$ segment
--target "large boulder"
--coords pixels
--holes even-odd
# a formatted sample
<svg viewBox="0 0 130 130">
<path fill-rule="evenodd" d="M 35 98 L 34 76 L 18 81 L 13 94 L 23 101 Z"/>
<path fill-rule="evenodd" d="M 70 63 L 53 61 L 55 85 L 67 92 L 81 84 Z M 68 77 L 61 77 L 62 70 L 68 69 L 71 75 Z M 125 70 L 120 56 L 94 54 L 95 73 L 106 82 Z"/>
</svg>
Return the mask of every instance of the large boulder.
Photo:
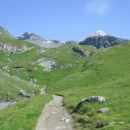
<svg viewBox="0 0 130 130">
<path fill-rule="evenodd" d="M 95 112 L 100 113 L 107 113 L 109 110 L 110 109 L 106 107 L 104 108 L 99 109 Z"/>
<path fill-rule="evenodd" d="M 106 101 L 108 99 L 106 97 L 102 96 L 91 96 L 83 100 L 86 100 L 87 102 L 98 103 L 102 103 Z"/>
<path fill-rule="evenodd" d="M 87 97 L 81 100 L 77 105 L 74 111 L 78 111 L 84 104 L 88 102 L 93 103 L 102 103 L 106 101 L 108 99 L 106 97 L 102 96 L 89 96 L 91 97 Z"/>
</svg>

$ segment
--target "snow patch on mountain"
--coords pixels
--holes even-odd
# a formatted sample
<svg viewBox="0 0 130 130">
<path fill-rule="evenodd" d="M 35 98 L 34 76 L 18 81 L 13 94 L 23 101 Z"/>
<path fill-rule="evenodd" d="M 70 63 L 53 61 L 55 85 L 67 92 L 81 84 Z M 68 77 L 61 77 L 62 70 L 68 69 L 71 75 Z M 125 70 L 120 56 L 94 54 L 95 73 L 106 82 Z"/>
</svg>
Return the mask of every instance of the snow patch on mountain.
<svg viewBox="0 0 130 130">
<path fill-rule="evenodd" d="M 100 30 L 98 30 L 93 32 L 88 36 L 91 37 L 101 37 L 106 36 L 108 35 L 104 32 Z"/>
</svg>

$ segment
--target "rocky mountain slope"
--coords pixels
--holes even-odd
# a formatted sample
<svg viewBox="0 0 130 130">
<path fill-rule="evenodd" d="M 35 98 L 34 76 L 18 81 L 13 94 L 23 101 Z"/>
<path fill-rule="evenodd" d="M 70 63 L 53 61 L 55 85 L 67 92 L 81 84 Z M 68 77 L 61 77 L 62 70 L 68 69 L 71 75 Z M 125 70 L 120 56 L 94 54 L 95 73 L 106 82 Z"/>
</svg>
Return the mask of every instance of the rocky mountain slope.
<svg viewBox="0 0 130 130">
<path fill-rule="evenodd" d="M 21 36 L 17 37 L 16 39 L 25 41 L 30 42 L 43 48 L 54 48 L 60 46 L 61 42 L 60 44 L 60 41 L 55 40 L 51 40 L 45 39 L 40 36 L 33 33 L 30 33 L 26 32 Z"/>
<path fill-rule="evenodd" d="M 93 32 L 92 34 L 88 36 L 85 40 L 79 43 L 81 45 L 92 45 L 99 49 L 100 48 L 105 48 L 116 45 L 123 44 L 128 44 L 126 43 L 130 42 L 130 40 L 119 38 L 109 35 L 100 30 Z"/>
</svg>

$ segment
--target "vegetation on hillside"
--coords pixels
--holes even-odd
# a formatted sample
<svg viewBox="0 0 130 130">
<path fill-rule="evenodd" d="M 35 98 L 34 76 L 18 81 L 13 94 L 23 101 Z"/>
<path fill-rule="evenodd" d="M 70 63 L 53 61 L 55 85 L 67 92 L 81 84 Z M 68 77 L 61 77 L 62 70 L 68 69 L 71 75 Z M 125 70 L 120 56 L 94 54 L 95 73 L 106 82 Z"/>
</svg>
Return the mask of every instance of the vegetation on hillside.
<svg viewBox="0 0 130 130">
<path fill-rule="evenodd" d="M 60 94 L 64 96 L 64 103 L 73 115 L 74 116 L 75 124 L 76 128 L 80 130 L 93 130 L 98 129 L 98 125 L 103 130 L 116 130 L 129 129 L 130 127 L 129 123 L 130 119 L 129 114 L 130 104 L 129 106 L 130 96 L 129 97 L 130 89 L 129 90 L 130 82 L 129 84 L 130 77 L 130 44 L 120 45 L 104 49 L 98 49 L 98 50 L 91 46 L 65 45 L 59 47 L 46 50 L 42 50 L 38 47 L 27 42 L 18 41 L 13 39 L 7 38 L 1 38 L 0 41 L 6 44 L 14 44 L 17 46 L 28 46 L 33 48 L 23 53 L 17 54 L 13 54 L 1 51 L 0 54 L 0 69 L 4 72 L 0 72 L 0 94 L 2 99 L 7 97 L 11 99 L 18 98 L 17 92 L 19 89 L 23 89 L 30 93 L 33 88 L 36 92 L 39 85 L 43 86 L 46 85 L 47 87 L 47 92 L 49 95 L 56 94 Z M 50 99 L 50 96 L 45 96 L 43 97 L 35 97 L 30 100 L 28 100 L 19 103 L 12 107 L 0 112 L 0 116 L 1 130 L 7 130 L 11 128 L 14 130 L 20 127 L 25 130 L 26 129 L 30 130 L 34 129 L 36 119 L 42 108 L 43 104 L 47 103 Z M 77 104 L 84 98 L 90 96 L 104 96 L 108 98 L 106 102 L 102 104 L 96 104 L 88 103 L 83 105 L 79 112 L 73 112 Z M 38 59 L 42 58 L 46 58 L 55 60 L 57 65 L 50 72 L 46 72 L 44 68 L 37 63 Z M 85 50 L 90 52 L 92 55 L 89 57 L 83 57 L 79 54 L 73 51 L 73 47 L 79 47 Z M 108 113 L 100 114 L 96 113 L 97 109 L 108 107 L 109 109 Z M 35 84 L 29 83 L 34 81 L 32 79 L 36 79 Z M 30 125 L 24 125 L 26 121 Z M 22 109 L 18 109 L 20 105 Z M 33 106 L 32 109 L 28 106 Z M 10 76 L 4 73 L 10 74 Z M 13 112 L 15 108 L 16 112 Z M 34 108 L 34 103 L 36 105 Z M 19 113 L 17 117 L 17 112 Z M 32 114 L 34 111 L 34 115 Z M 30 87 L 35 86 L 37 87 Z"/>
<path fill-rule="evenodd" d="M 130 56 L 130 52 L 128 51 L 130 48 L 130 44 L 126 45 L 124 45 L 116 46 L 111 48 L 99 50 L 96 54 L 87 61 L 83 68 L 83 71 L 70 75 L 66 77 L 62 80 L 51 86 L 48 90 L 51 93 L 57 93 L 57 92 L 65 96 L 65 100 L 64 102 L 70 110 L 74 116 L 75 117 L 76 125 L 79 129 L 89 129 L 87 130 L 98 129 L 96 128 L 99 124 L 103 124 L 101 128 L 103 130 L 115 130 L 128 129 L 130 128 L 129 121 L 130 120 L 129 115 L 129 111 L 130 107 L 129 102 L 130 98 L 129 93 L 130 91 L 129 86 L 130 86 L 129 82 L 130 78 L 129 76 L 130 72 L 130 67 L 129 69 L 130 62 L 129 58 Z M 73 111 L 78 103 L 84 98 L 90 96 L 104 96 L 108 98 L 108 102 L 101 104 L 94 104 L 88 103 L 84 105 L 80 112 L 74 113 L 73 112 Z M 105 114 L 97 114 L 96 111 L 100 108 L 105 108 L 103 107 L 107 107 L 109 108 L 109 112 Z"/>
</svg>

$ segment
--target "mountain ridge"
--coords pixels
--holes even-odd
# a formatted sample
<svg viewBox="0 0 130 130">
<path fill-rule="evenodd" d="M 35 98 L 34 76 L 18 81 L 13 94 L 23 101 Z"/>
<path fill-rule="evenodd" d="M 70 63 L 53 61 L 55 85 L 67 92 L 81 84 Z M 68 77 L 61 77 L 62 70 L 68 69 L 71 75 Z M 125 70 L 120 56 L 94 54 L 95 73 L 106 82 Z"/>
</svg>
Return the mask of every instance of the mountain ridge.
<svg viewBox="0 0 130 130">
<path fill-rule="evenodd" d="M 34 33 L 30 33 L 26 32 L 24 34 L 18 37 L 15 38 L 18 40 L 20 40 L 30 42 L 43 48 L 53 48 L 57 47 L 62 43 L 60 41 L 56 40 L 50 40 L 46 39 L 41 36 Z"/>
</svg>

